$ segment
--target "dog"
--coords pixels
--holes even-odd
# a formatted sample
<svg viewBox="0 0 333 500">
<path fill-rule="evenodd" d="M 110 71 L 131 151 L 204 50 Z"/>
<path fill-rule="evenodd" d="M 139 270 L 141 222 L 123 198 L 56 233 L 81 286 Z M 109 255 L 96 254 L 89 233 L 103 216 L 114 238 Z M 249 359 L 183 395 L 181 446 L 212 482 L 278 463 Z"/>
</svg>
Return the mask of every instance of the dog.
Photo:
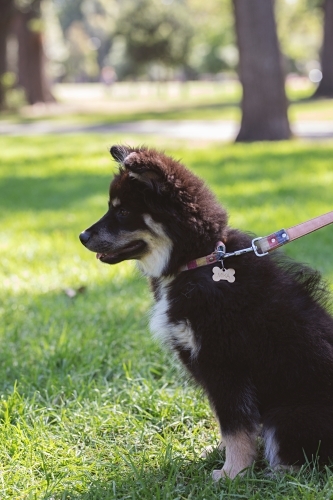
<svg viewBox="0 0 333 500">
<path fill-rule="evenodd" d="M 204 390 L 218 421 L 222 438 L 220 448 L 225 447 L 226 457 L 223 468 L 213 472 L 213 479 L 233 478 L 250 468 L 256 459 L 257 437 L 262 437 L 265 457 L 273 470 L 302 465 L 313 458 L 326 465 L 333 456 L 333 320 L 328 311 L 329 294 L 318 273 L 303 265 L 290 261 L 278 251 L 262 258 L 250 253 L 232 257 L 218 264 L 214 263 L 192 268 L 186 264 L 213 253 L 219 241 L 229 253 L 251 246 L 251 236 L 229 226 L 227 213 L 203 182 L 179 162 L 153 149 L 113 146 L 109 152 L 119 165 L 119 171 L 112 180 L 109 193 L 109 209 L 101 219 L 80 234 L 80 240 L 103 263 L 112 264 L 131 259 L 137 260 L 139 268 L 149 279 L 155 300 L 150 321 L 151 332 L 174 352 L 194 379 Z"/>
</svg>

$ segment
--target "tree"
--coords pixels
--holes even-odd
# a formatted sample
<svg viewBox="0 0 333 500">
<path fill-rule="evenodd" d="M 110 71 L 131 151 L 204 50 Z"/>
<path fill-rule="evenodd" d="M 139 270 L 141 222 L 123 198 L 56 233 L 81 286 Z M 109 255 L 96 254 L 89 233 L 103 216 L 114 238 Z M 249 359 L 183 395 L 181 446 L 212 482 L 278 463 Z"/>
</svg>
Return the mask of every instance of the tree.
<svg viewBox="0 0 333 500">
<path fill-rule="evenodd" d="M 333 0 L 324 0 L 323 8 L 324 12 L 324 33 L 321 54 L 321 67 L 323 76 L 313 96 L 314 97 L 333 97 Z"/>
<path fill-rule="evenodd" d="M 278 37 L 281 50 L 284 59 L 283 62 L 285 70 L 289 72 L 307 75 L 313 67 L 313 62 L 317 59 L 320 48 L 322 35 L 322 10 L 317 3 L 322 3 L 323 0 L 275 0 L 275 15 L 278 32 Z"/>
<path fill-rule="evenodd" d="M 57 7 L 58 15 L 63 34 L 66 39 L 69 51 L 67 60 L 65 64 L 67 80 L 82 81 L 94 81 L 99 80 L 104 67 L 112 64 L 110 60 L 110 51 L 117 25 L 118 13 L 124 4 L 118 0 L 70 0 L 57 0 Z"/>
<path fill-rule="evenodd" d="M 121 5 L 118 0 L 84 0 L 81 7 L 81 10 L 84 16 L 84 24 L 86 31 L 96 45 L 95 48 L 98 66 L 101 72 L 103 67 L 110 64 L 108 58 L 114 35 L 117 28 L 117 23 L 119 12 Z"/>
<path fill-rule="evenodd" d="M 6 53 L 6 47 L 7 37 L 10 25 L 13 9 L 13 0 L 0 0 L 0 108 L 4 106 L 5 102 L 5 91 L 4 76 L 6 72 L 7 68 Z"/>
<path fill-rule="evenodd" d="M 60 24 L 64 32 L 65 33 L 72 23 L 78 21 L 82 21 L 84 16 L 81 8 L 84 0 L 73 0 L 69 1 L 65 0 L 57 0 L 56 4 L 58 8 L 58 15 Z"/>
<path fill-rule="evenodd" d="M 154 0 L 124 0 L 118 21 L 116 34 L 125 40 L 125 56 L 129 61 L 132 72 L 138 74 L 149 64 L 154 63 L 169 67 L 181 66 L 186 62 L 190 48 L 190 41 L 193 34 L 185 3 L 181 0 L 168 1 Z"/>
<path fill-rule="evenodd" d="M 287 101 L 285 93 L 283 72 L 274 16 L 273 4 L 275 0 L 233 0 L 237 40 L 239 52 L 239 75 L 243 90 L 241 128 L 235 141 L 281 140 L 290 138 L 291 134 L 287 114 Z"/>
<path fill-rule="evenodd" d="M 18 83 L 24 88 L 27 101 L 31 104 L 39 102 L 47 102 L 54 101 L 46 75 L 45 70 L 45 57 L 43 49 L 43 26 L 41 16 L 41 0 L 32 0 L 28 2 L 18 2 L 15 17 L 15 30 L 18 41 Z"/>
<path fill-rule="evenodd" d="M 187 0 L 188 15 L 191 23 L 194 34 L 191 43 L 191 51 L 189 61 L 189 65 L 197 73 L 215 74 L 230 69 L 235 69 L 238 61 L 238 53 L 235 44 L 235 36 L 233 26 L 233 17 L 232 6 L 230 0 L 203 0 Z"/>
</svg>

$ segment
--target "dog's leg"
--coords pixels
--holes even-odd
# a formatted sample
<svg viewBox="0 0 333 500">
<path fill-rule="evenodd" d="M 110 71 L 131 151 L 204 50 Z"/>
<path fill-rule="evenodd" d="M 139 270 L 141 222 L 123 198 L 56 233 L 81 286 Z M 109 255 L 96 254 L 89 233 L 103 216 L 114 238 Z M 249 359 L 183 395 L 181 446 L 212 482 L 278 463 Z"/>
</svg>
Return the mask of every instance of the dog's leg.
<svg viewBox="0 0 333 500">
<path fill-rule="evenodd" d="M 234 478 L 241 472 L 252 465 L 256 457 L 256 443 L 257 433 L 249 433 L 245 431 L 238 431 L 237 433 L 230 435 L 224 436 L 224 441 L 226 449 L 226 460 L 222 470 L 214 470 L 212 476 L 214 481 L 217 481 L 222 478 L 227 477 Z"/>
<path fill-rule="evenodd" d="M 239 366 L 240 360 L 233 360 L 231 367 L 229 358 L 221 360 L 217 356 L 218 364 L 216 365 L 210 361 L 207 371 L 211 376 L 205 380 L 205 387 L 213 410 L 218 421 L 226 451 L 226 460 L 223 468 L 213 472 L 213 479 L 217 481 L 221 478 L 226 477 L 233 478 L 243 470 L 251 466 L 256 458 L 256 440 L 259 430 L 260 416 L 258 408 L 255 389 L 248 377 L 247 372 L 243 365 Z"/>
<path fill-rule="evenodd" d="M 327 405 L 326 408 L 323 404 L 303 405 L 295 405 L 291 406 L 282 406 L 272 409 L 263 415 L 263 430 L 262 434 L 265 445 L 265 456 L 271 469 L 278 472 L 288 469 L 294 471 L 300 466 L 309 461 L 318 461 L 323 464 L 330 463 L 333 457 L 333 430 L 332 426 L 333 418 L 333 405 Z"/>
</svg>

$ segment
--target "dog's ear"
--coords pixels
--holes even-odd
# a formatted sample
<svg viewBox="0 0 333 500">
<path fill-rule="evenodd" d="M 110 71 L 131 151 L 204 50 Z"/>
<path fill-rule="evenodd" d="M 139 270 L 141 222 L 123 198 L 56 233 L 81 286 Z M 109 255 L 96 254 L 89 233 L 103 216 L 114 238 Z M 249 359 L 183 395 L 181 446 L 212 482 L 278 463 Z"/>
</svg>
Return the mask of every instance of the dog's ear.
<svg viewBox="0 0 333 500">
<path fill-rule="evenodd" d="M 124 163 L 124 162 L 126 158 L 133 150 L 130 148 L 125 146 L 119 145 L 115 145 L 110 148 L 110 153 L 115 160 L 119 163 Z"/>
<path fill-rule="evenodd" d="M 130 176 L 144 182 L 149 183 L 153 180 L 157 181 L 160 176 L 157 166 L 157 171 L 153 170 L 151 165 L 145 161 L 142 157 L 147 152 L 147 148 L 141 148 L 138 150 L 133 149 L 129 147 L 120 145 L 115 145 L 110 148 L 110 152 L 112 156 L 116 161 L 124 166 L 130 172 Z"/>
<path fill-rule="evenodd" d="M 174 160 L 153 149 L 149 149 L 144 146 L 137 148 L 115 145 L 110 150 L 111 154 L 116 161 L 121 164 L 122 168 L 125 168 L 131 178 L 135 179 L 143 183 L 150 188 L 160 192 L 170 190 L 170 185 L 174 184 Z"/>
<path fill-rule="evenodd" d="M 123 163 L 124 166 L 129 172 L 130 177 L 134 178 L 152 188 L 159 186 L 160 189 L 163 183 L 164 177 L 164 173 L 162 165 L 154 156 L 152 152 L 143 148 L 138 151 L 133 151 L 128 154 Z"/>
</svg>

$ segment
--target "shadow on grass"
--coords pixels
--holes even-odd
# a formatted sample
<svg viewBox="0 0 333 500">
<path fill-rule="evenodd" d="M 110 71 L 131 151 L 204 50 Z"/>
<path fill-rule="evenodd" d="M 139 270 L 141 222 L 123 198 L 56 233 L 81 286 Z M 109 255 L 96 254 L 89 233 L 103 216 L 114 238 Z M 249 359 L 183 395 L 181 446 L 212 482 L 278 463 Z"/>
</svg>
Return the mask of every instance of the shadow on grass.
<svg viewBox="0 0 333 500">
<path fill-rule="evenodd" d="M 89 488 L 83 493 L 78 493 L 70 489 L 62 491 L 56 498 L 70 500 L 105 500 L 130 498 L 134 500 L 178 499 L 193 498 L 197 500 L 206 500 L 210 498 L 240 498 L 247 499 L 276 498 L 280 499 L 289 498 L 296 500 L 306 498 L 323 500 L 331 496 L 332 492 L 330 486 L 333 476 L 332 466 L 321 469 L 315 464 L 309 463 L 298 472 L 287 472 L 273 473 L 267 466 L 267 462 L 260 457 L 253 468 L 247 471 L 244 476 L 239 476 L 232 480 L 227 478 L 216 483 L 211 478 L 212 471 L 223 467 L 224 459 L 216 449 L 207 459 L 195 458 L 191 461 L 178 456 L 172 453 L 171 448 L 167 446 L 165 456 L 161 460 L 161 466 L 146 468 L 144 456 L 139 465 L 134 465 L 134 459 L 126 460 L 128 472 L 117 475 L 113 473 L 113 479 L 98 481 L 93 481 Z M 43 500 L 50 500 L 55 497 L 50 494 L 45 496 Z"/>
<path fill-rule="evenodd" d="M 118 110 L 108 114 L 104 113 L 80 111 L 74 114 L 68 113 L 62 115 L 45 114 L 42 119 L 59 121 L 60 120 L 64 122 L 81 120 L 80 124 L 93 128 L 98 126 L 103 127 L 120 123 L 137 122 L 147 120 L 159 120 L 214 119 L 224 119 L 235 118 L 240 119 L 241 115 L 241 105 L 240 100 L 231 100 L 227 102 L 223 98 L 209 102 L 201 102 L 185 104 L 181 102 L 177 104 L 166 104 L 166 109 L 151 109 L 131 111 L 127 109 L 121 112 Z M 313 95 L 296 99 L 290 99 L 290 106 L 297 107 L 300 105 L 312 105 L 314 101 L 319 102 L 325 102 L 326 98 L 313 98 Z M 40 116 L 21 116 L 17 114 L 14 118 L 16 123 L 28 124 L 40 121 Z M 9 118 L 13 119 L 12 114 Z M 4 116 L 5 120 L 8 117 Z"/>
<path fill-rule="evenodd" d="M 217 101 L 212 103 L 206 103 L 186 105 L 176 105 L 168 107 L 166 110 L 156 110 L 138 111 L 134 113 L 127 112 L 112 114 L 106 119 L 104 115 L 99 115 L 94 117 L 96 121 L 99 117 L 98 124 L 104 126 L 121 123 L 136 122 L 148 120 L 168 120 L 207 119 L 211 118 L 216 119 L 218 118 L 223 119 L 226 112 L 231 111 L 232 117 L 239 116 L 241 112 L 239 102 L 236 101 L 225 103 Z M 222 112 L 219 117 L 218 112 Z M 81 115 L 86 117 L 86 114 Z"/>
<path fill-rule="evenodd" d="M 160 464 L 148 467 L 149 457 L 137 457 L 128 455 L 123 457 L 122 472 L 117 473 L 117 465 L 110 475 L 110 479 L 93 481 L 88 490 L 81 494 L 75 492 L 71 489 L 62 492 L 56 497 L 71 500 L 106 500 L 127 498 L 149 500 L 172 498 L 194 498 L 199 499 L 211 498 L 220 491 L 231 492 L 240 483 L 239 478 L 234 482 L 228 480 L 223 483 L 217 484 L 213 483 L 211 476 L 212 468 L 221 468 L 223 464 L 220 455 L 215 451 L 208 460 L 197 458 L 191 460 L 178 456 L 172 452 L 171 446 L 167 445 L 164 456 L 160 456 Z M 51 499 L 51 495 L 44 497 L 44 500 Z"/>
<path fill-rule="evenodd" d="M 254 207 L 268 203 L 273 206 L 291 200 L 320 201 L 331 204 L 331 191 L 316 180 L 316 166 L 322 162 L 331 162 L 332 148 L 298 150 L 296 146 L 294 151 L 285 152 L 282 147 L 280 152 L 252 150 L 250 158 L 245 157 L 245 148 L 242 154 L 237 148 L 233 154 L 222 150 L 221 153 L 206 156 L 202 153 L 191 156 L 188 165 L 204 178 L 211 188 L 217 190 L 235 186 L 235 193 L 229 190 L 226 196 L 227 203 L 235 209 L 247 206 Z M 113 176 L 114 166 L 110 161 L 110 173 L 88 173 L 84 171 L 75 174 L 67 173 L 52 174 L 46 177 L 30 176 L 8 176 L 0 180 L 0 190 L 5 195 L 0 197 L 0 209 L 5 213 L 7 209 L 12 212 L 26 210 L 30 211 L 61 210 L 77 205 L 88 203 L 89 199 L 97 195 L 105 196 L 105 208 L 106 206 L 109 184 Z M 307 172 L 302 172 L 301 164 L 309 166 Z M 264 185 L 264 181 L 270 181 L 269 185 Z M 29 163 L 33 164 L 35 159 L 30 159 Z M 247 183 L 246 190 L 241 187 Z"/>
<path fill-rule="evenodd" d="M 0 190 L 7 195 L 0 198 L 0 208 L 13 212 L 25 210 L 25 211 L 62 210 L 86 201 L 96 195 L 105 195 L 105 208 L 107 208 L 108 192 L 108 188 L 112 176 L 110 168 L 110 175 L 101 174 L 97 175 L 76 175 L 66 174 L 65 179 L 62 175 L 54 176 L 50 176 L 46 178 L 40 177 L 7 177 L 0 181 Z"/>
<path fill-rule="evenodd" d="M 215 112 L 221 111 L 221 117 L 223 120 L 223 115 L 226 110 L 232 110 L 233 115 L 240 112 L 240 105 L 239 101 L 224 102 L 222 100 L 205 103 L 198 103 L 182 104 L 182 103 L 170 105 L 166 103 L 166 109 L 159 109 L 153 108 L 142 111 L 138 110 L 134 111 L 125 110 L 119 113 L 119 110 L 111 112 L 107 115 L 105 113 L 87 112 L 83 111 L 72 114 L 57 115 L 47 114 L 42 119 L 50 119 L 66 121 L 78 118 L 87 122 L 87 125 L 93 123 L 106 126 L 112 124 L 123 123 L 155 119 L 159 120 L 196 118 L 201 119 L 207 115 L 207 119 L 213 114 L 214 118 L 218 117 Z M 28 124 L 40 121 L 40 116 L 23 116 L 15 115 L 15 119 L 16 123 L 24 123 Z"/>
</svg>

